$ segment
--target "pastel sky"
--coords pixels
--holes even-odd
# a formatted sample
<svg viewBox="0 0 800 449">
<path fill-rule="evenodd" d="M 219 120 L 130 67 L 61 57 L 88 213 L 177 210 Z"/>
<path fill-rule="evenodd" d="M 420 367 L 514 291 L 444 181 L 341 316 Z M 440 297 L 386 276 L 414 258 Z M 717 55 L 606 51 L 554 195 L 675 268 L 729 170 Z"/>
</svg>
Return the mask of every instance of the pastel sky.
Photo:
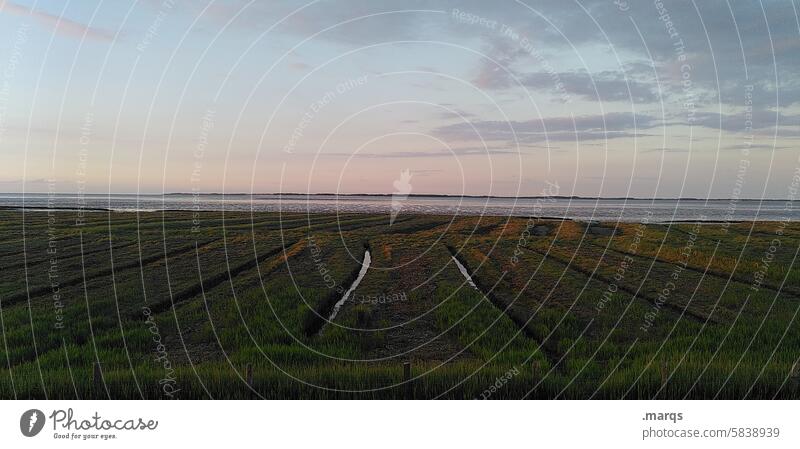
<svg viewBox="0 0 800 449">
<path fill-rule="evenodd" d="M 594 196 L 786 198 L 800 164 L 800 27 L 797 2 L 789 0 L 738 1 L 526 0 L 391 0 L 277 1 L 209 0 L 21 1 L 0 1 L 0 191 L 124 193 L 201 192 L 303 192 L 392 193 L 402 170 L 410 170 L 413 193 L 538 195 L 551 183 L 559 185 L 558 194 Z"/>
</svg>

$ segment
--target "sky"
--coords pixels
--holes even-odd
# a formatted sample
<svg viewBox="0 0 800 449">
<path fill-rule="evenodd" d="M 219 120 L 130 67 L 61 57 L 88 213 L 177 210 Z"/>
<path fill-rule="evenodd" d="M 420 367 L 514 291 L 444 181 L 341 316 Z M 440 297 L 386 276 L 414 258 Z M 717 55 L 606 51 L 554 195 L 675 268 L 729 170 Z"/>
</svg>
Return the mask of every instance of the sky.
<svg viewBox="0 0 800 449">
<path fill-rule="evenodd" d="M 549 194 L 611 197 L 788 198 L 800 172 L 800 5 L 794 0 L 731 1 L 534 0 L 414 0 L 256 1 L 232 0 L 0 1 L 0 192 L 117 193 L 205 192 L 246 193 L 296 192 L 391 193 L 406 169 L 411 193 L 515 196 Z"/>
</svg>

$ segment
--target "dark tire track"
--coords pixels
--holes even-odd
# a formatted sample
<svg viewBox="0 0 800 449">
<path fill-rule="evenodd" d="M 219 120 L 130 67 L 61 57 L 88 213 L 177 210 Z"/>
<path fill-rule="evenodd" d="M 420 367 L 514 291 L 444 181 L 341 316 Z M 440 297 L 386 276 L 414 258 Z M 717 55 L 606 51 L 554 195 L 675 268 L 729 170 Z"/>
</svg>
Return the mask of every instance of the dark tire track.
<svg viewBox="0 0 800 449">
<path fill-rule="evenodd" d="M 627 293 L 635 298 L 639 298 L 644 301 L 652 305 L 658 305 L 657 299 L 649 295 L 620 283 L 614 283 L 612 279 L 596 272 L 593 272 L 547 252 L 531 248 L 523 248 L 529 251 L 540 255 L 546 259 L 550 259 L 559 263 L 569 269 L 582 274 L 590 279 L 596 279 L 608 285 L 616 285 L 619 290 Z M 662 305 L 671 311 L 680 315 L 684 314 L 701 324 L 707 322 L 714 324 L 722 324 L 719 320 L 710 317 L 698 312 L 665 301 Z"/>
<path fill-rule="evenodd" d="M 654 261 L 674 266 L 679 266 L 685 270 L 714 277 L 727 282 L 728 280 L 749 286 L 753 280 L 748 280 L 738 276 L 726 274 L 722 272 L 710 269 L 706 271 L 689 265 L 684 266 L 680 264 L 653 256 L 649 256 L 638 254 L 630 253 L 626 251 L 604 246 L 596 243 L 589 242 L 589 244 L 599 248 L 606 249 L 615 253 L 649 261 Z M 794 292 L 786 289 L 782 290 L 775 286 L 761 282 L 760 287 L 764 289 L 796 298 L 800 300 L 800 294 Z"/>
<path fill-rule="evenodd" d="M 116 251 L 136 245 L 138 242 L 131 242 L 112 247 L 104 247 L 102 248 L 83 252 L 83 257 L 99 253 L 108 252 L 111 250 Z M 42 264 L 49 263 L 50 259 L 49 257 L 44 259 L 40 259 L 33 261 L 22 262 L 7 266 L 5 269 L 23 269 L 27 266 L 29 269 L 37 265 Z M 69 261 L 73 259 L 80 258 L 81 253 L 73 254 L 56 258 L 60 263 L 64 261 Z M 68 247 L 61 251 L 65 251 L 73 247 Z M 79 248 L 79 245 L 75 246 Z"/>
<path fill-rule="evenodd" d="M 528 324 L 530 320 L 515 312 L 513 304 L 509 304 L 504 300 L 496 296 L 493 291 L 494 287 L 487 286 L 480 278 L 475 275 L 475 271 L 465 259 L 458 254 L 454 247 L 446 245 L 449 252 L 456 260 L 464 266 L 472 280 L 481 294 L 500 312 L 511 320 L 519 329 L 525 337 L 530 339 L 537 343 L 550 364 L 551 368 L 559 370 L 564 368 L 560 363 L 563 359 L 556 349 L 556 342 L 552 341 L 546 342 L 540 342 L 529 328 Z M 502 275 L 495 286 L 503 282 Z"/>
<path fill-rule="evenodd" d="M 168 299 L 147 305 L 154 315 L 171 310 L 173 306 L 178 305 L 213 289 L 228 281 L 232 281 L 236 277 L 247 271 L 255 268 L 262 263 L 286 251 L 299 242 L 294 242 L 288 245 L 276 248 L 233 268 L 213 275 L 174 294 Z M 135 314 L 132 319 L 142 319 L 141 314 Z"/>
<path fill-rule="evenodd" d="M 59 283 L 58 287 L 61 289 L 78 286 L 89 281 L 149 265 L 159 261 L 180 256 L 195 250 L 199 246 L 195 245 L 190 245 L 165 253 L 160 253 L 122 264 L 116 265 L 112 268 L 108 268 L 92 272 L 92 273 L 71 278 Z M 44 285 L 7 296 L 4 301 L 4 306 L 13 306 L 29 298 L 34 298 L 47 295 L 52 292 L 52 286 L 48 285 Z M 205 247 L 220 240 L 215 239 L 203 243 L 200 247 Z"/>
</svg>

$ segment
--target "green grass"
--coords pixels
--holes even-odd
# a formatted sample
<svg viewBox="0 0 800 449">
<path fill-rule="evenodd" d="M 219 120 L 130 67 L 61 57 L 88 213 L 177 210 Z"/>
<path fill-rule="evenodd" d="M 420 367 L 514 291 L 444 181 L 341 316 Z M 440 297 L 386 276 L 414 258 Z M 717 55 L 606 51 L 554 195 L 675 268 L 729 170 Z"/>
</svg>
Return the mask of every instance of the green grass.
<svg viewBox="0 0 800 449">
<path fill-rule="evenodd" d="M 526 218 L 402 216 L 389 228 L 388 217 L 371 215 L 239 214 L 203 213 L 195 230 L 191 213 L 90 214 L 86 226 L 76 227 L 72 212 L 58 212 L 50 224 L 46 213 L 25 213 L 24 230 L 21 213 L 0 211 L 0 398 L 298 399 L 479 398 L 500 378 L 508 379 L 490 398 L 731 399 L 800 398 L 799 271 L 793 257 L 800 243 L 800 225 L 771 223 L 724 225 L 620 225 L 620 236 L 593 236 L 575 222 L 547 221 L 548 236 L 523 238 Z M 371 251 L 372 267 L 333 323 L 322 321 L 358 273 L 365 248 Z M 469 287 L 451 259 L 454 253 L 467 268 L 480 289 Z M 403 379 L 403 362 L 412 362 L 413 387 L 409 392 Z M 102 378 L 94 376 L 99 362 Z"/>
</svg>

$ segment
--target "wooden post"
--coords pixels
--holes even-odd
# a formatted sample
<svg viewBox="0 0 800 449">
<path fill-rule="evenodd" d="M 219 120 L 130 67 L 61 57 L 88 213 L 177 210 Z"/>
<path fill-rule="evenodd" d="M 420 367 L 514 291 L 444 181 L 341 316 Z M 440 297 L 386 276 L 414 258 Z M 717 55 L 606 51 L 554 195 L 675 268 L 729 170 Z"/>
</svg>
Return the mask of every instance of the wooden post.
<svg viewBox="0 0 800 449">
<path fill-rule="evenodd" d="M 404 362 L 403 367 L 403 375 L 405 390 L 405 399 L 409 400 L 413 399 L 413 385 L 411 379 L 411 361 L 407 362 Z"/>
<path fill-rule="evenodd" d="M 667 362 L 663 361 L 662 360 L 660 368 L 661 380 L 661 386 L 663 389 L 666 385 L 668 381 L 668 369 Z"/>
<path fill-rule="evenodd" d="M 249 388 L 249 394 L 251 398 L 255 397 L 254 387 L 253 368 L 252 364 L 247 364 L 245 368 L 245 376 L 246 382 Z"/>
</svg>

